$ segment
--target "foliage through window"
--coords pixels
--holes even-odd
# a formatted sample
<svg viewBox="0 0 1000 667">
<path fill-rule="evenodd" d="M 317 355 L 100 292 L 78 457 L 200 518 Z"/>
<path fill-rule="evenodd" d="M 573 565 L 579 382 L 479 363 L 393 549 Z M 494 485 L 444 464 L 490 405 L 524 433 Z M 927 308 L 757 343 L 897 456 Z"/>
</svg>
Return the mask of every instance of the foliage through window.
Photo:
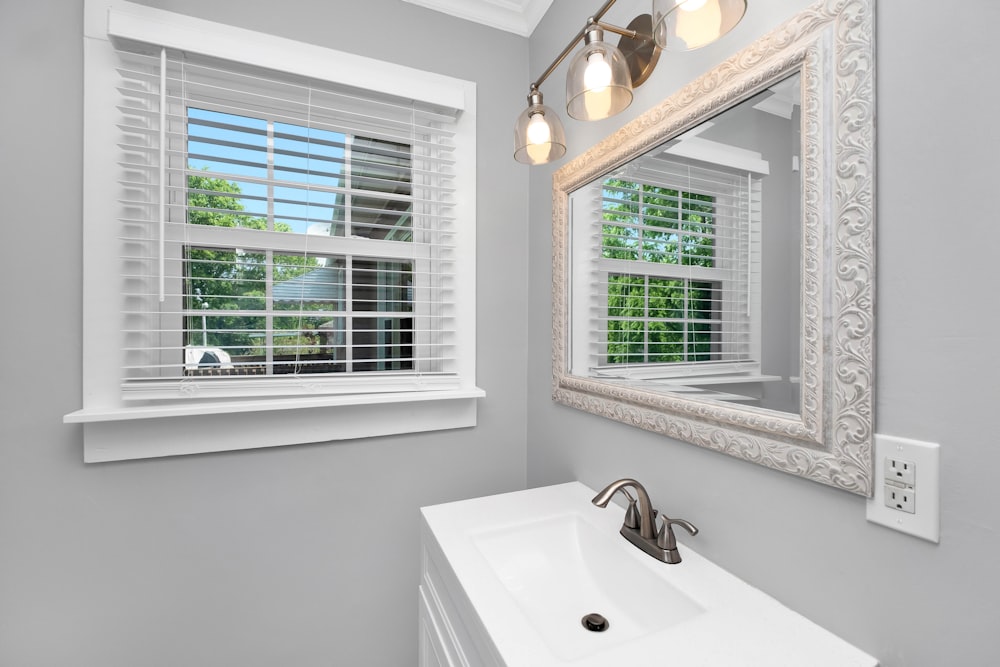
<svg viewBox="0 0 1000 667">
<path fill-rule="evenodd" d="M 607 364 L 666 363 L 709 361 L 718 354 L 716 345 L 718 322 L 714 317 L 718 307 L 713 298 L 713 283 L 630 275 L 613 274 L 609 276 L 608 305 Z"/>
<path fill-rule="evenodd" d="M 413 264 L 406 262 L 339 255 L 326 256 L 221 248 L 184 246 L 185 308 L 184 348 L 198 357 L 185 365 L 186 375 L 227 372 L 236 375 L 406 370 L 413 369 Z M 409 145 L 189 107 L 187 130 L 187 223 L 294 234 L 373 238 L 401 243 L 412 243 L 411 162 Z"/>
<path fill-rule="evenodd" d="M 718 357 L 719 317 L 718 282 L 696 281 L 682 276 L 670 277 L 670 270 L 661 276 L 610 273 L 607 277 L 606 364 L 665 363 L 708 361 Z M 714 201 L 713 196 L 613 178 L 604 181 L 602 193 L 602 231 L 601 250 L 603 258 L 662 265 L 714 267 L 716 263 Z"/>
<path fill-rule="evenodd" d="M 649 155 L 572 192 L 572 288 L 569 294 L 574 335 L 570 337 L 569 360 L 573 375 L 640 380 L 669 379 L 711 373 L 753 372 L 759 365 L 759 288 L 760 180 L 745 172 L 663 153 Z"/>
</svg>

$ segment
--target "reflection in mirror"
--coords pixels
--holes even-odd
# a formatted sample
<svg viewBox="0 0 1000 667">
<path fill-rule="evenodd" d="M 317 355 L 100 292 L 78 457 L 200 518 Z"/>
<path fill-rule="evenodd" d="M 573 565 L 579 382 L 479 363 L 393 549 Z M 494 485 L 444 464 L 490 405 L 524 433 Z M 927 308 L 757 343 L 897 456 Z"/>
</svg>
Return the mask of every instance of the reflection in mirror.
<svg viewBox="0 0 1000 667">
<path fill-rule="evenodd" d="M 558 170 L 553 176 L 553 400 L 567 406 L 866 496 L 872 489 L 874 301 L 874 57 L 872 0 L 821 0 L 681 89 Z"/>
<path fill-rule="evenodd" d="M 672 392 L 705 399 L 732 402 L 799 414 L 800 198 L 800 73 L 795 73 L 759 93 L 571 193 L 571 233 L 577 246 L 572 254 L 573 285 L 590 287 L 574 290 L 571 311 L 576 330 L 589 335 L 574 337 L 569 372 L 657 392 Z"/>
</svg>

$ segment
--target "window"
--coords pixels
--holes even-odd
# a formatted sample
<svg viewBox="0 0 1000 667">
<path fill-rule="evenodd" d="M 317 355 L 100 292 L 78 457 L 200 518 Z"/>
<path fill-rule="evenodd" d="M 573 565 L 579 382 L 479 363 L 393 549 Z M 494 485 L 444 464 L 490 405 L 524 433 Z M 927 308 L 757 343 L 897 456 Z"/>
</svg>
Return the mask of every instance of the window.
<svg viewBox="0 0 1000 667">
<path fill-rule="evenodd" d="M 455 222 L 451 216 L 454 117 L 435 110 L 312 82 L 289 81 L 266 71 L 241 72 L 229 63 L 183 55 L 119 52 L 124 104 L 123 189 L 132 193 L 123 223 L 130 303 L 124 329 L 138 341 L 127 348 L 123 390 L 147 399 L 175 399 L 197 380 L 200 395 L 231 396 L 300 393 L 297 375 L 309 375 L 310 393 L 357 393 L 362 380 L 366 393 L 411 385 L 447 384 L 454 380 L 454 304 L 448 303 L 455 278 L 446 254 Z M 161 142 L 156 140 L 159 104 L 165 105 L 166 165 L 158 164 Z M 161 167 L 166 182 L 162 212 L 156 195 Z"/>
<path fill-rule="evenodd" d="M 572 356 L 575 374 L 613 378 L 656 379 L 759 370 L 759 259 L 755 256 L 759 226 L 759 180 L 751 175 L 664 155 L 652 156 L 574 194 L 574 221 L 579 210 L 590 227 L 574 233 L 574 272 L 576 285 L 590 285 L 589 289 L 573 291 L 574 322 L 586 327 L 587 336 L 574 336 Z"/>
<path fill-rule="evenodd" d="M 301 254 L 292 249 L 280 253 L 280 240 L 269 240 L 270 254 L 233 247 L 182 245 L 184 338 L 185 357 L 194 358 L 201 349 L 211 356 L 204 362 L 186 363 L 183 375 L 260 375 L 348 373 L 415 370 L 414 347 L 413 261 L 345 255 Z M 414 243 L 412 157 L 409 144 L 187 106 L 186 224 L 298 234 L 389 240 L 401 245 Z M 227 362 L 223 369 L 216 357 L 221 353 Z"/>
<path fill-rule="evenodd" d="M 127 429 L 108 425 L 140 419 L 259 413 L 287 424 L 279 438 L 255 446 L 467 426 L 475 423 L 474 346 L 474 95 L 470 83 L 113 0 L 106 31 L 87 40 L 87 87 L 100 102 L 89 105 L 85 216 L 86 406 L 66 420 L 84 422 L 102 446 L 87 449 L 88 461 L 156 454 L 121 452 Z M 234 429 L 230 442 L 203 441 L 179 452 L 164 439 L 158 448 L 170 453 L 240 448 L 241 429 Z M 87 12 L 94 10 L 107 2 L 88 0 Z"/>
</svg>

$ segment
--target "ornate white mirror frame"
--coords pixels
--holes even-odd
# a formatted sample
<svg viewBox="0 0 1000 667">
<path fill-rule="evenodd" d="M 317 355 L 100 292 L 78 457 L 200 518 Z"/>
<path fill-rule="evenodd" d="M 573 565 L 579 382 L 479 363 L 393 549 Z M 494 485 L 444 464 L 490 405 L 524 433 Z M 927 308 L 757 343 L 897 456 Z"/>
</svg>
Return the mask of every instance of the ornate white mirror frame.
<svg viewBox="0 0 1000 667">
<path fill-rule="evenodd" d="M 559 403 L 868 497 L 872 490 L 873 391 L 874 383 L 874 75 L 873 0 L 821 0 L 633 121 L 554 173 L 553 185 L 553 399 Z M 569 196 L 573 191 L 797 71 L 801 73 L 802 199 L 801 296 L 801 402 L 799 415 L 645 390 L 605 380 L 569 374 L 571 260 Z"/>
</svg>

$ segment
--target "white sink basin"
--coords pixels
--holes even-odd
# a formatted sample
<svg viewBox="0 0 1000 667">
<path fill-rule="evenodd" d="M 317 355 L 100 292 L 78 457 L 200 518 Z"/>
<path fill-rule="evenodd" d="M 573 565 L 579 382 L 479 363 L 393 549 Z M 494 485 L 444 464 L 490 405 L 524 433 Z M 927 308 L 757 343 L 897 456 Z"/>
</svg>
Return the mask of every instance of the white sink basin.
<svg viewBox="0 0 1000 667">
<path fill-rule="evenodd" d="M 526 618 L 556 657 L 571 660 L 656 632 L 696 616 L 704 611 L 702 607 L 650 569 L 638 566 L 631 561 L 622 562 L 618 533 L 605 531 L 588 522 L 580 513 L 570 513 L 472 534 L 472 540 Z M 597 612 L 610 623 L 605 637 L 584 630 L 582 617 Z"/>
<path fill-rule="evenodd" d="M 683 562 L 670 566 L 647 555 L 618 535 L 625 509 L 613 504 L 603 509 L 590 504 L 595 491 L 577 482 L 423 508 L 423 539 L 428 559 L 439 564 L 431 568 L 441 580 L 425 575 L 422 587 L 441 589 L 423 593 L 435 599 L 457 598 L 455 614 L 465 629 L 445 632 L 460 637 L 468 633 L 479 648 L 479 658 L 456 659 L 455 664 L 496 664 L 514 667 L 573 665 L 578 667 L 639 664 L 793 667 L 876 667 L 877 661 L 696 554 L 684 542 L 679 546 Z M 587 630 L 580 619 L 593 612 L 606 618 L 610 627 L 600 633 Z"/>
</svg>

